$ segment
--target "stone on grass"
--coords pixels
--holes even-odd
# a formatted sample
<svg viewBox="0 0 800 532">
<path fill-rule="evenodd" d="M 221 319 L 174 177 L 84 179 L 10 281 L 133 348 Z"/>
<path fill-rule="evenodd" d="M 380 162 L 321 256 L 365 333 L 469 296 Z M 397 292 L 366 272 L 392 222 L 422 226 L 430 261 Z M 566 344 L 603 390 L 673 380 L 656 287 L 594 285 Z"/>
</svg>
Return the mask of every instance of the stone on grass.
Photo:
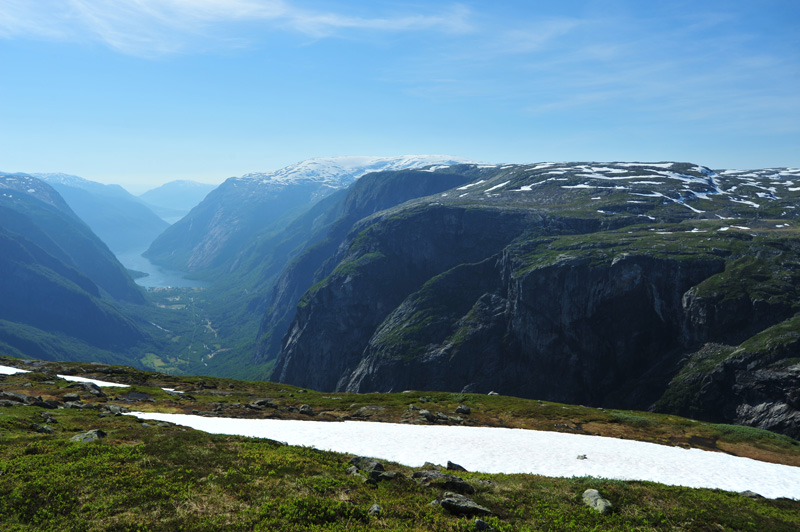
<svg viewBox="0 0 800 532">
<path fill-rule="evenodd" d="M 299 409 L 299 413 L 304 415 L 313 416 L 314 412 L 312 408 L 308 405 L 306 404 L 302 404 Z"/>
<path fill-rule="evenodd" d="M 604 514 L 610 513 L 612 509 L 612 505 L 607 499 L 603 498 L 597 490 L 593 489 L 587 489 L 583 494 L 583 500 L 586 505 L 598 511 L 599 513 Z"/>
<path fill-rule="evenodd" d="M 455 409 L 455 413 L 458 414 L 468 415 L 472 412 L 471 411 L 470 407 L 465 405 L 460 405 Z"/>
<path fill-rule="evenodd" d="M 440 488 L 455 491 L 461 493 L 472 494 L 476 493 L 474 487 L 461 478 L 456 476 L 447 474 L 434 470 L 418 471 L 412 474 L 412 478 L 423 484 L 424 486 L 432 488 Z"/>
<path fill-rule="evenodd" d="M 92 442 L 107 436 L 107 433 L 102 430 L 98 429 L 94 429 L 84 433 L 74 436 L 69 440 L 81 443 L 87 443 Z"/>
<path fill-rule="evenodd" d="M 460 494 L 450 492 L 446 492 L 440 502 L 441 506 L 452 514 L 469 516 L 478 515 L 491 515 L 492 511 L 476 503 L 470 498 Z"/>
<path fill-rule="evenodd" d="M 460 465 L 456 463 L 449 461 L 448 460 L 446 467 L 447 470 L 456 471 L 460 471 L 465 472 L 468 470 L 467 469 Z"/>
<path fill-rule="evenodd" d="M 368 515 L 375 516 L 380 516 L 382 510 L 381 506 L 377 504 L 373 504 L 367 511 Z"/>
<path fill-rule="evenodd" d="M 479 531 L 491 532 L 495 532 L 497 530 L 490 526 L 488 522 L 481 520 L 483 519 L 476 518 L 474 523 L 475 525 L 475 529 Z"/>
<path fill-rule="evenodd" d="M 354 466 L 359 470 L 368 472 L 373 471 L 384 471 L 385 469 L 382 463 L 372 458 L 361 456 L 355 456 L 350 459 L 349 463 Z"/>
</svg>

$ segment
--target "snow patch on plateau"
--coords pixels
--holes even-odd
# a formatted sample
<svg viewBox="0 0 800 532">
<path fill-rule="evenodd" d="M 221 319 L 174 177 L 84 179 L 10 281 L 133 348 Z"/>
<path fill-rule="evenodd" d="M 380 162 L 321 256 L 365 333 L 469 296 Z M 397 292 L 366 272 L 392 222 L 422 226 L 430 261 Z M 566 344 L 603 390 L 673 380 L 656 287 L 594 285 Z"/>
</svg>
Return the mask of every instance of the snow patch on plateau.
<svg viewBox="0 0 800 532">
<path fill-rule="evenodd" d="M 170 422 L 213 433 L 265 438 L 302 446 L 311 446 L 324 450 L 367 456 L 393 461 L 413 467 L 421 467 L 424 462 L 443 463 L 454 461 L 473 471 L 492 473 L 525 473 L 559 477 L 586 476 L 626 480 L 641 480 L 699 488 L 713 488 L 738 492 L 749 490 L 770 498 L 783 497 L 800 499 L 800 468 L 763 462 L 721 453 L 604 437 L 518 429 L 452 426 L 423 426 L 402 424 L 348 421 L 338 423 L 294 420 L 217 418 L 188 415 L 132 412 L 137 418 Z M 587 455 L 587 460 L 575 460 L 577 455 Z"/>
</svg>

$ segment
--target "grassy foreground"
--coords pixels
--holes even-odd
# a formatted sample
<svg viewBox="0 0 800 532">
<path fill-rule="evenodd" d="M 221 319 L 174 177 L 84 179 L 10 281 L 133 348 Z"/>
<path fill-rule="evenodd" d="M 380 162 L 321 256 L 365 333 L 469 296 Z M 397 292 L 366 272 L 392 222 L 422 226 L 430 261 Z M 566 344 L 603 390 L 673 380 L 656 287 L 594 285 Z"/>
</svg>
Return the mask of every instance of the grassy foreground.
<svg viewBox="0 0 800 532">
<path fill-rule="evenodd" d="M 0 407 L 0 530 L 164 530 L 415 530 L 476 531 L 475 518 L 454 516 L 431 502 L 442 497 L 444 489 L 426 487 L 411 479 L 412 469 L 386 462 L 387 471 L 403 474 L 398 479 L 371 484 L 347 472 L 351 456 L 285 445 L 267 440 L 207 434 L 182 427 L 107 414 L 109 404 L 151 411 L 215 413 L 219 415 L 317 419 L 366 419 L 429 424 L 415 407 L 448 416 L 436 423 L 522 427 L 619 436 L 686 446 L 699 446 L 796 465 L 800 462 L 800 446 L 797 441 L 752 429 L 694 422 L 672 416 L 604 410 L 496 396 L 418 393 L 382 394 L 322 394 L 277 384 L 161 375 L 122 368 L 82 364 L 42 363 L 34 373 L 0 377 L 0 392 L 19 393 L 64 404 L 76 392 L 85 407 L 52 409 L 21 405 Z M 473 499 L 494 514 L 483 519 L 499 531 L 570 530 L 800 530 L 800 501 L 753 498 L 729 492 L 587 478 L 557 479 L 531 475 L 496 475 L 456 472 L 476 489 Z M 104 395 L 94 395 L 53 376 L 52 370 L 133 384 L 132 388 L 103 388 Z M 580 497 L 586 488 L 596 488 L 615 506 L 612 514 L 602 515 L 584 506 Z M 73 443 L 69 438 L 92 429 L 102 429 L 108 436 L 92 443 Z M 471 406 L 470 414 L 455 415 L 454 410 L 460 404 Z M 270 399 L 266 406 L 246 407 L 256 399 Z M 161 386 L 184 390 L 184 395 L 168 394 Z M 0 364 L 20 366 L 20 361 L 0 358 Z M 300 413 L 300 405 L 309 405 L 314 413 Z M 368 510 L 377 503 L 382 510 L 373 516 Z"/>
</svg>

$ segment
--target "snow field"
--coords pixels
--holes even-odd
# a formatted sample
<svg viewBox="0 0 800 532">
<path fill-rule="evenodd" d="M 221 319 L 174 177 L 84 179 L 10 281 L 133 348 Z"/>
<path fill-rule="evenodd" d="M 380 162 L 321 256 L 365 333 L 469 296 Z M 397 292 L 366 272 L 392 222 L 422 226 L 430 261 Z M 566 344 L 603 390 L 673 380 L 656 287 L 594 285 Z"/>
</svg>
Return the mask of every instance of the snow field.
<svg viewBox="0 0 800 532">
<path fill-rule="evenodd" d="M 749 490 L 770 498 L 783 497 L 800 499 L 800 468 L 763 462 L 720 453 L 604 437 L 504 428 L 448 426 L 427 426 L 353 421 L 333 422 L 264 419 L 259 420 L 205 417 L 190 415 L 133 412 L 140 419 L 166 421 L 212 433 L 267 438 L 291 444 L 393 461 L 417 468 L 427 461 L 444 465 L 449 459 L 472 471 L 491 473 L 528 473 L 556 477 L 589 476 L 626 480 L 642 480 L 698 488 L 715 488 L 738 492 Z M 586 460 L 578 460 L 577 455 L 586 455 Z"/>
</svg>

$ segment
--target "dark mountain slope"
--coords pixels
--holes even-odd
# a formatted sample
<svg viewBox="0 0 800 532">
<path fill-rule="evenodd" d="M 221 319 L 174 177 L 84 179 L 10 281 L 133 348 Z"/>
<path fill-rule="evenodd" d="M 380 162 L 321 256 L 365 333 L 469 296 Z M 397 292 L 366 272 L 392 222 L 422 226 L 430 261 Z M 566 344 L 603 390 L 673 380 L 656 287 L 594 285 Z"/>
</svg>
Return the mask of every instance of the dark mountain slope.
<svg viewBox="0 0 800 532">
<path fill-rule="evenodd" d="M 800 173 L 783 169 L 748 172 L 716 172 L 691 164 L 667 163 L 549 164 L 486 168 L 473 183 L 378 213 L 354 224 L 341 247 L 327 258 L 334 266 L 301 299 L 272 376 L 280 381 L 324 390 L 385 391 L 411 388 L 488 391 L 593 405 L 646 409 L 677 384 L 671 380 L 682 376 L 684 393 L 658 405 L 666 410 L 696 406 L 706 418 L 765 426 L 789 433 L 797 429 L 795 401 L 783 392 L 799 384 L 795 370 L 773 370 L 760 376 L 739 372 L 717 393 L 725 408 L 698 406 L 701 393 L 711 393 L 704 376 L 729 357 L 719 355 L 694 377 L 684 371 L 710 345 L 724 345 L 736 353 L 777 324 L 799 335 L 794 317 L 800 309 L 800 227 L 796 210 Z M 791 368 L 798 354 L 791 347 L 771 352 L 769 363 Z M 736 391 L 748 379 L 759 379 L 759 398 Z M 771 416 L 730 416 L 748 409 L 752 412 L 772 411 Z"/>
<path fill-rule="evenodd" d="M 255 173 L 236 178 L 230 178 L 213 191 L 183 219 L 177 222 L 155 240 L 145 254 L 153 262 L 205 278 L 215 279 L 222 273 L 232 272 L 241 261 L 241 253 L 251 246 L 254 236 L 279 232 L 318 201 L 335 191 L 345 188 L 362 175 L 376 171 L 454 164 L 458 162 L 452 158 L 439 156 L 382 157 L 345 157 L 307 160 L 271 173 Z"/>
<path fill-rule="evenodd" d="M 12 175 L 0 174 L 0 225 L 31 240 L 50 254 L 64 261 L 86 276 L 115 299 L 138 303 L 145 302 L 141 290 L 131 279 L 124 268 L 104 244 L 83 221 L 79 219 L 55 190 L 44 182 L 23 174 Z"/>
<path fill-rule="evenodd" d="M 45 183 L 29 175 L 0 175 L 0 311 L 0 344 L 11 352 L 34 353 L 44 358 L 77 359 L 88 357 L 94 360 L 123 361 L 129 360 L 112 351 L 122 352 L 145 339 L 146 335 L 136 323 L 117 309 L 119 305 L 137 306 L 145 302 L 143 293 L 133 282 L 108 249 L 70 209 L 56 191 Z"/>
<path fill-rule="evenodd" d="M 262 321 L 256 353 L 256 361 L 274 360 L 280 349 L 280 342 L 294 317 L 298 301 L 309 287 L 329 274 L 335 263 L 331 258 L 342 243 L 353 224 L 359 220 L 374 213 L 397 205 L 412 199 L 442 192 L 467 183 L 475 178 L 475 167 L 458 165 L 435 172 L 415 170 L 406 170 L 368 174 L 357 181 L 334 203 L 314 219 L 321 220 L 315 233 L 307 238 L 304 252 L 285 269 L 275 283 L 270 295 L 267 312 Z"/>
</svg>

